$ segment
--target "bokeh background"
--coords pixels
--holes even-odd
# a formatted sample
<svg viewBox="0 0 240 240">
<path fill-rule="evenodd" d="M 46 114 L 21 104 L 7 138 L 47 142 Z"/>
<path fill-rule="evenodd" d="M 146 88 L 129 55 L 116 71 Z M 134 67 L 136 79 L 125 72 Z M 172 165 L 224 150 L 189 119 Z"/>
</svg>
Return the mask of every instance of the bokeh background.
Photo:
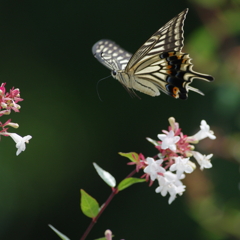
<svg viewBox="0 0 240 240">
<path fill-rule="evenodd" d="M 79 189 L 83 189 L 98 200 L 101 205 L 112 191 L 98 176 L 91 163 L 96 162 L 103 168 L 111 173 L 120 182 L 133 168 L 126 165 L 127 160 L 117 153 L 134 151 L 149 156 L 155 155 L 156 151 L 152 145 L 146 141 L 146 137 L 156 138 L 157 134 L 168 127 L 168 118 L 174 116 L 185 133 L 191 135 L 198 131 L 201 119 L 207 121 L 217 136 L 216 141 L 206 140 L 196 147 L 201 152 L 205 154 L 213 153 L 213 168 L 202 172 L 197 170 L 186 178 L 187 191 L 168 206 L 168 198 L 154 192 L 156 185 L 149 188 L 147 184 L 137 184 L 123 191 L 116 196 L 89 235 L 88 239 L 100 238 L 106 229 L 112 229 L 116 239 L 177 239 L 235 239 L 240 239 L 240 195 L 239 191 L 240 133 L 240 0 L 192 0 L 186 1 L 172 0 L 110 1 L 106 0 L 78 1 L 17 1 L 0 1 L 0 82 L 7 82 L 6 88 L 19 87 L 23 99 L 21 112 L 10 114 L 12 121 L 20 124 L 20 128 L 14 131 L 23 136 L 29 134 L 33 136 L 25 152 L 16 157 L 16 149 L 12 139 L 3 137 L 1 141 L 0 176 L 0 240 L 7 240 L 56 240 L 60 238 L 47 226 L 51 224 L 72 239 L 79 239 L 91 221 L 81 213 L 79 206 Z M 185 44 L 184 51 L 189 53 L 193 60 L 195 70 L 213 75 L 216 81 L 209 83 L 195 80 L 192 86 L 199 88 L 205 93 L 204 97 L 191 91 L 187 101 L 176 100 L 163 94 L 159 97 L 153 98 L 140 93 L 141 100 L 131 97 L 117 81 L 111 78 L 101 81 L 97 89 L 103 101 L 99 99 L 96 89 L 97 82 L 111 73 L 92 56 L 91 47 L 97 41 L 103 38 L 112 39 L 133 54 L 155 31 L 187 7 L 190 9 L 185 22 Z M 7 121 L 8 116 L 3 116 L 1 122 Z"/>
</svg>

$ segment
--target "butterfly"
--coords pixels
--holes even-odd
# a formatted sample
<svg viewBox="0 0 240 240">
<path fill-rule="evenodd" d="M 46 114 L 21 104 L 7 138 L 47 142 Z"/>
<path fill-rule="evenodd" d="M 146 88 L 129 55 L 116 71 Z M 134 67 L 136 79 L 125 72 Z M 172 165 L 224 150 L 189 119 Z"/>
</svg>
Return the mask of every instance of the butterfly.
<svg viewBox="0 0 240 240">
<path fill-rule="evenodd" d="M 184 45 L 183 29 L 184 23 L 188 9 L 186 9 L 168 22 L 150 37 L 133 55 L 123 49 L 114 42 L 106 39 L 101 40 L 94 44 L 92 48 L 92 52 L 96 59 L 111 70 L 111 75 L 116 79 L 129 91 L 131 91 L 136 95 L 134 89 L 150 96 L 159 96 L 161 91 L 174 98 L 187 99 L 189 90 L 196 92 L 202 95 L 204 95 L 201 91 L 191 86 L 192 81 L 196 78 L 210 82 L 214 80 L 212 76 L 194 71 L 189 54 L 181 52 Z"/>
</svg>

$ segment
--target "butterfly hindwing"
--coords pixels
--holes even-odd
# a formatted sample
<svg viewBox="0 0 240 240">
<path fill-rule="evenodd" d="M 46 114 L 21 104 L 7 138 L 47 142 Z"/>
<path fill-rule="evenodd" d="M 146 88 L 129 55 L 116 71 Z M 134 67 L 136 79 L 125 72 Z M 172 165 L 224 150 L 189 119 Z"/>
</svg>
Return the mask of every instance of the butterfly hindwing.
<svg viewBox="0 0 240 240">
<path fill-rule="evenodd" d="M 159 89 L 166 94 L 175 98 L 187 99 L 188 93 L 189 90 L 194 91 L 202 95 L 204 95 L 201 91 L 197 89 L 190 86 L 190 85 L 195 78 L 201 79 L 207 81 L 211 81 L 213 80 L 212 76 L 206 74 L 198 73 L 192 69 L 193 65 L 191 62 L 191 59 L 188 54 L 180 52 L 164 52 L 145 61 L 142 61 L 140 65 L 135 69 L 135 90 L 137 85 L 138 90 L 142 92 L 151 96 L 157 96 L 160 94 Z"/>
</svg>

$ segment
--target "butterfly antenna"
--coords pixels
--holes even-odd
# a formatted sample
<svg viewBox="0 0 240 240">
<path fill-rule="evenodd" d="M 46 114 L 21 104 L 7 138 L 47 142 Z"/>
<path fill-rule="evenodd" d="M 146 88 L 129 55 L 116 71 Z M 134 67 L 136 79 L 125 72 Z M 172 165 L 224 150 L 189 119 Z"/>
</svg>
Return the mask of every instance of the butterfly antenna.
<svg viewBox="0 0 240 240">
<path fill-rule="evenodd" d="M 103 102 L 103 101 L 100 96 L 98 89 L 99 82 L 101 82 L 101 81 L 106 79 L 110 77 L 111 77 L 111 75 L 106 77 L 105 77 L 101 79 L 97 82 L 96 89 L 99 100 Z"/>
</svg>

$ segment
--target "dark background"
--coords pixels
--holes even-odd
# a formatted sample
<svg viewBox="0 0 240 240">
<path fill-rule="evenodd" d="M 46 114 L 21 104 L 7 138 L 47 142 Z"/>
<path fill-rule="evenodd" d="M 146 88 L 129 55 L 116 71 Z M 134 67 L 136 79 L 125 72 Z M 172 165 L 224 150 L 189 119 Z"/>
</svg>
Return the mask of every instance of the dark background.
<svg viewBox="0 0 240 240">
<path fill-rule="evenodd" d="M 168 127 L 168 118 L 172 116 L 176 118 L 185 134 L 191 135 L 198 131 L 201 119 L 205 119 L 214 130 L 218 138 L 215 142 L 209 141 L 202 145 L 200 151 L 204 154 L 214 153 L 212 169 L 199 173 L 208 182 L 203 185 L 207 193 L 208 199 L 212 199 L 220 209 L 233 205 L 239 217 L 239 197 L 238 183 L 240 178 L 238 170 L 239 148 L 238 144 L 240 123 L 239 104 L 239 48 L 239 16 L 238 1 L 213 1 L 201 2 L 172 0 L 168 1 L 157 0 L 141 1 L 17 1 L 0 1 L 0 82 L 7 82 L 7 90 L 13 86 L 20 88 L 23 100 L 21 112 L 2 117 L 2 123 L 10 118 L 20 124 L 20 128 L 12 131 L 24 136 L 29 134 L 33 136 L 25 152 L 15 157 L 15 145 L 10 138 L 2 137 L 1 143 L 0 174 L 0 240 L 7 240 L 54 240 L 60 238 L 46 225 L 51 224 L 66 235 L 72 240 L 79 239 L 91 221 L 81 213 L 79 206 L 79 189 L 83 189 L 98 200 L 102 205 L 112 190 L 98 177 L 91 163 L 96 162 L 120 181 L 134 168 L 126 165 L 127 159 L 119 156 L 118 152 L 141 152 L 146 156 L 152 156 L 156 154 L 154 147 L 145 140 L 146 136 L 156 139 L 157 134 Z M 98 98 L 96 88 L 97 82 L 111 73 L 92 56 L 91 50 L 93 43 L 105 37 L 115 41 L 128 51 L 133 53 L 159 28 L 187 7 L 190 8 L 185 24 L 185 51 L 190 53 L 196 71 L 210 74 L 215 77 L 215 82 L 209 83 L 195 80 L 192 86 L 200 89 L 205 93 L 204 97 L 191 91 L 187 101 L 176 100 L 163 94 L 159 97 L 153 98 L 140 93 L 141 100 L 131 97 L 116 80 L 109 78 L 99 83 L 98 88 L 102 101 Z M 182 239 L 238 239 L 238 231 L 218 235 L 213 229 L 220 229 L 221 224 L 214 226 L 206 226 L 207 219 L 198 220 L 195 205 L 199 207 L 204 198 L 204 193 L 199 199 L 199 206 L 194 196 L 198 197 L 200 185 L 204 181 L 196 181 L 197 175 L 192 174 L 194 187 L 189 187 L 182 197 L 177 198 L 172 204 L 168 206 L 168 198 L 155 193 L 156 184 L 150 188 L 145 184 L 137 184 L 118 194 L 106 210 L 90 234 L 88 239 L 100 238 L 106 229 L 112 229 L 116 239 L 175 239 L 183 235 Z M 237 217 L 229 221 L 239 226 L 240 222 Z"/>
</svg>

